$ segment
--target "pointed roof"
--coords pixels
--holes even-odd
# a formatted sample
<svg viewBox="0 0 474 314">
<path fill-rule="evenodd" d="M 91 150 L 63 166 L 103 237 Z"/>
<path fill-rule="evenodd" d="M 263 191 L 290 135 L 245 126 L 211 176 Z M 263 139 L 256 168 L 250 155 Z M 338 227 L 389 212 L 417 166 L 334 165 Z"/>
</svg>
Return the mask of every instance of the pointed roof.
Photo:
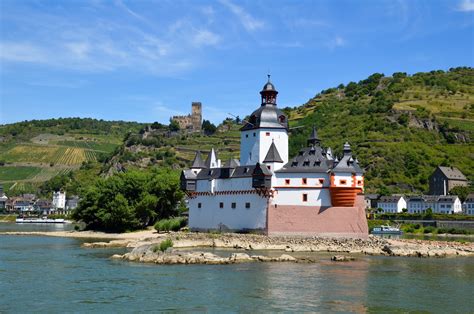
<svg viewBox="0 0 474 314">
<path fill-rule="evenodd" d="M 240 162 L 236 159 L 232 159 L 232 158 L 228 160 L 225 164 L 223 168 L 235 168 L 239 166 L 240 166 Z"/>
<path fill-rule="evenodd" d="M 206 166 L 202 158 L 201 152 L 199 151 L 197 151 L 191 167 L 192 168 L 206 168 Z"/>
<path fill-rule="evenodd" d="M 317 134 L 317 132 L 315 126 L 313 126 L 312 131 L 309 138 L 308 137 L 307 143 L 308 141 L 308 146 L 312 144 L 313 145 L 318 145 L 320 144 L 320 140 Z"/>
<path fill-rule="evenodd" d="M 274 141 L 272 141 L 272 143 L 268 151 L 264 160 L 263 161 L 264 163 L 269 162 L 276 162 L 283 163 L 283 161 L 274 143 Z"/>
<path fill-rule="evenodd" d="M 217 156 L 214 150 L 214 148 L 212 148 L 210 152 L 209 152 L 205 163 L 205 167 L 208 168 L 208 169 L 217 167 Z"/>
</svg>

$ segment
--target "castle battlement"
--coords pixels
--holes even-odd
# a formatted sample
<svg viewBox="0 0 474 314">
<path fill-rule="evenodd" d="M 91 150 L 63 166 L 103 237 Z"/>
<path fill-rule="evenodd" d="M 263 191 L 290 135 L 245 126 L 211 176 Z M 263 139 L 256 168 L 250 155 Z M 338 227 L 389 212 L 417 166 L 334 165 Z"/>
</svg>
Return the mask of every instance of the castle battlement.
<svg viewBox="0 0 474 314">
<path fill-rule="evenodd" d="M 181 130 L 188 130 L 194 132 L 201 131 L 202 125 L 202 104 L 199 102 L 192 102 L 192 107 L 191 114 L 185 115 L 181 115 L 173 116 L 171 119 L 177 122 Z"/>
</svg>

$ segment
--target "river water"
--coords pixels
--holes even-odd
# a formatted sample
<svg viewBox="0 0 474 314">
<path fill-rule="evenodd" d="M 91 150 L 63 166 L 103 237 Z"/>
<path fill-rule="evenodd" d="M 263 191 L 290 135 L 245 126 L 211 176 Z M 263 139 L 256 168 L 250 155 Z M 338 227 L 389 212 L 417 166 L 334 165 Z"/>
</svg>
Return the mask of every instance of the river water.
<svg viewBox="0 0 474 314">
<path fill-rule="evenodd" d="M 264 312 L 287 311 L 338 312 L 405 312 L 409 311 L 447 313 L 469 313 L 474 311 L 473 287 L 474 283 L 474 258 L 456 258 L 428 259 L 360 256 L 353 262 L 337 263 L 329 261 L 330 254 L 319 253 L 310 255 L 318 261 L 313 264 L 273 263 L 250 263 L 231 265 L 152 265 L 113 260 L 109 258 L 112 254 L 123 253 L 125 249 L 87 249 L 80 246 L 84 240 L 66 238 L 0 235 L 0 313 L 49 312 L 95 312 L 108 313 L 160 311 L 223 312 Z M 18 226 L 10 224 L 0 224 L 0 231 L 34 229 L 36 226 Z M 215 253 L 227 255 L 232 252 L 220 250 Z"/>
</svg>

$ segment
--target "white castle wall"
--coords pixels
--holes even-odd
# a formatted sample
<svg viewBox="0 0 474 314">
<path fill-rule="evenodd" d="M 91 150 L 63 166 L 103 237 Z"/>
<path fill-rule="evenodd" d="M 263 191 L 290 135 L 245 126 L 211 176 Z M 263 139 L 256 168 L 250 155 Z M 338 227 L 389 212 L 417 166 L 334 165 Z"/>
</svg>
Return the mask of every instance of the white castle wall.
<svg viewBox="0 0 474 314">
<path fill-rule="evenodd" d="M 262 230 L 266 228 L 266 217 L 267 199 L 254 194 L 247 194 L 245 195 L 219 195 L 199 196 L 189 200 L 189 227 L 193 230 L 220 229 L 240 230 L 247 229 L 260 229 Z M 230 206 L 234 202 L 237 204 L 235 210 Z M 224 208 L 219 208 L 220 201 L 224 204 Z M 250 203 L 250 208 L 245 208 L 246 202 Z M 201 203 L 201 208 L 199 208 L 198 203 Z"/>
<path fill-rule="evenodd" d="M 274 197 L 272 201 L 272 205 L 284 205 L 307 206 L 320 206 L 327 207 L 331 206 L 331 202 L 329 188 L 329 175 L 326 173 L 277 173 L 272 182 L 273 187 L 275 190 Z M 307 194 L 307 202 L 303 201 L 303 194 Z M 306 184 L 303 184 L 303 178 L 306 178 Z M 287 179 L 291 180 L 289 184 L 285 183 Z M 323 183 L 319 182 L 322 178 Z"/>
<path fill-rule="evenodd" d="M 285 165 L 288 161 L 288 135 L 286 129 L 279 129 L 261 128 L 259 129 L 243 131 L 241 133 L 241 146 L 240 161 L 242 165 L 254 165 L 258 162 L 262 163 L 266 155 L 273 140 L 281 157 Z"/>
</svg>

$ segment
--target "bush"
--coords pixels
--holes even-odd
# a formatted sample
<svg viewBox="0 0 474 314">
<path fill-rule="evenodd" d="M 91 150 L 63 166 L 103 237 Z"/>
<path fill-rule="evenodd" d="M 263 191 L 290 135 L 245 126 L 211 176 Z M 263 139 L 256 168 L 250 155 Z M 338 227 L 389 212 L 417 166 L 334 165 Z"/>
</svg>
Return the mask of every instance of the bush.
<svg viewBox="0 0 474 314">
<path fill-rule="evenodd" d="M 152 250 L 153 250 L 155 253 L 159 251 L 164 252 L 169 248 L 173 247 L 173 243 L 171 239 L 167 239 L 163 241 L 158 245 L 154 246 Z"/>
<path fill-rule="evenodd" d="M 425 227 L 423 231 L 423 233 L 435 233 L 436 229 L 435 227 L 429 226 L 427 227 Z"/>
<path fill-rule="evenodd" d="M 178 231 L 183 227 L 185 226 L 187 221 L 185 217 L 174 217 L 176 218 L 164 219 L 163 219 L 157 222 L 154 227 L 158 232 L 171 231 Z"/>
</svg>

